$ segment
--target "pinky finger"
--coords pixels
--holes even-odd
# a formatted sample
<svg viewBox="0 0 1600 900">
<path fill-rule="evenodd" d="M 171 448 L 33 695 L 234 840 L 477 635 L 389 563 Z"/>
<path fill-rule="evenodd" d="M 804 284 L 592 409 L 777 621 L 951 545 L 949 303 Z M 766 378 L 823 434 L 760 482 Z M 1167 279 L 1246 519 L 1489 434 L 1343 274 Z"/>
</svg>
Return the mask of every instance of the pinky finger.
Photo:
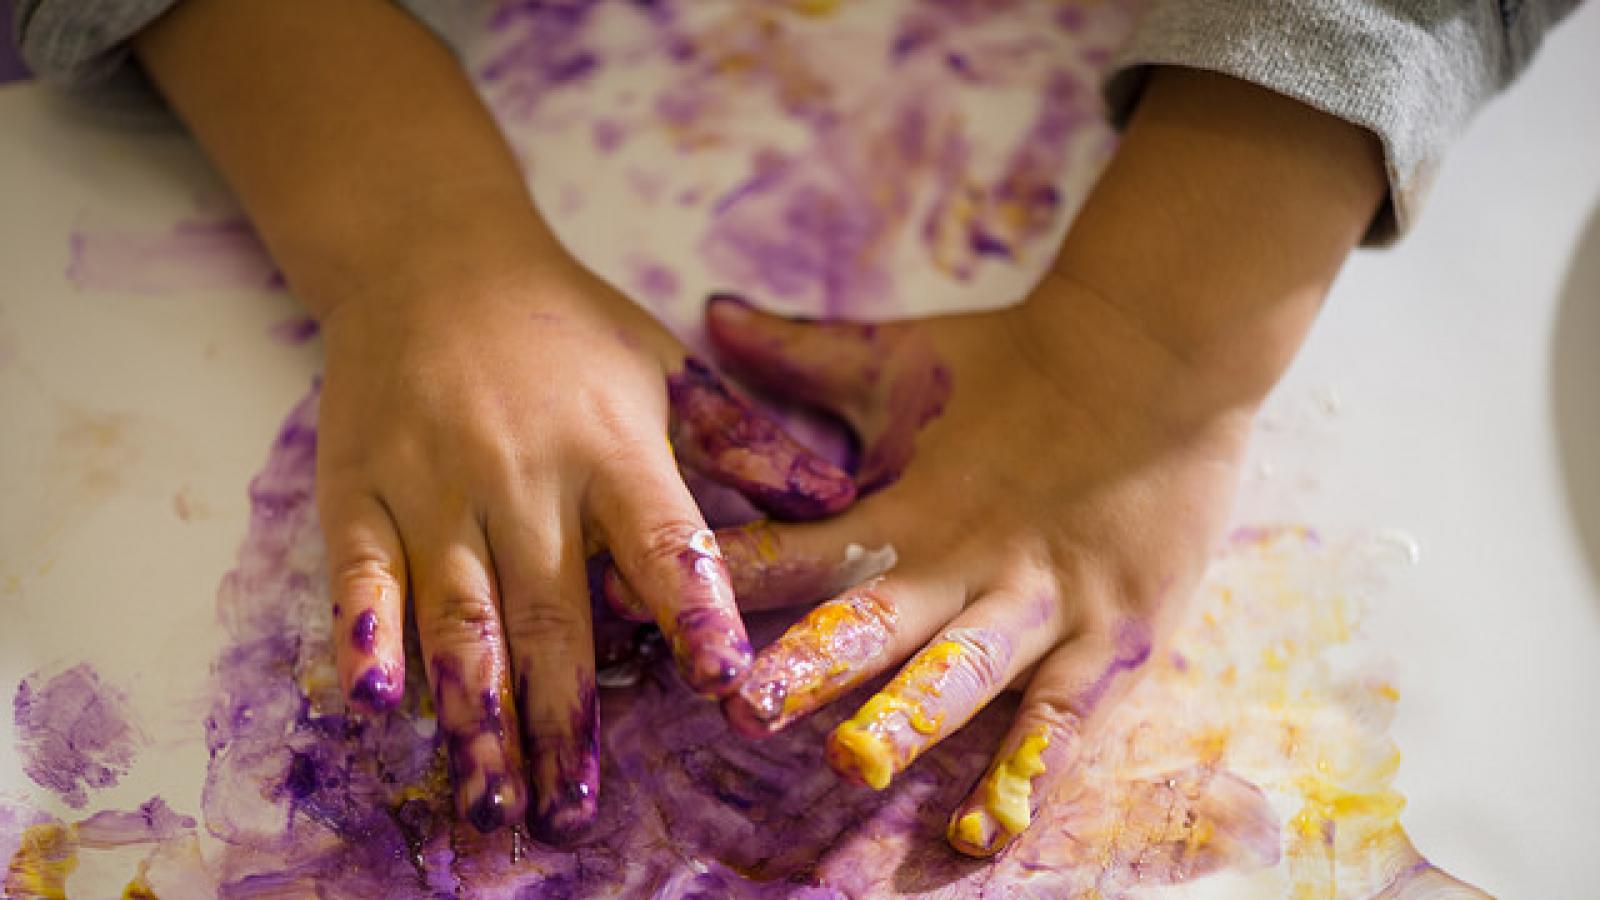
<svg viewBox="0 0 1600 900">
<path fill-rule="evenodd" d="M 403 698 L 405 676 L 403 641 L 404 599 L 406 595 L 405 562 L 402 545 L 388 511 L 379 500 L 368 494 L 352 494 L 324 501 L 321 514 L 328 554 L 335 652 L 341 687 L 353 707 L 371 713 L 385 713 L 397 707 Z"/>
<path fill-rule="evenodd" d="M 1001 851 L 1025 831 L 1075 767 L 1081 751 L 1084 730 L 1094 711 L 1125 693 L 1151 652 L 1148 630 L 1142 623 L 1126 622 L 1114 638 L 1086 634 L 1063 644 L 1040 664 L 1026 690 L 1018 714 L 986 774 L 950 817 L 946 837 L 955 849 L 970 856 L 989 857 Z"/>
</svg>

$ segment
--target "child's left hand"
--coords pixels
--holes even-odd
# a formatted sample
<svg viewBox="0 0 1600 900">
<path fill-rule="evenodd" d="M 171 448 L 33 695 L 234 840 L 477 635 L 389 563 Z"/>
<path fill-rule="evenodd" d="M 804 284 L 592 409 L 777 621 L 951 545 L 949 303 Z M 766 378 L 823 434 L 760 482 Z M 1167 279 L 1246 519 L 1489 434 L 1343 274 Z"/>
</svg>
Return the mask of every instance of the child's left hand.
<svg viewBox="0 0 1600 900">
<path fill-rule="evenodd" d="M 750 736 L 771 733 L 901 663 L 898 676 L 829 736 L 827 758 L 840 774 L 881 789 L 926 750 L 959 728 L 1009 685 L 1025 686 L 1022 707 L 985 778 L 951 818 L 950 840 L 965 853 L 993 854 L 1026 827 L 1041 798 L 1071 769 L 1084 732 L 1128 688 L 1194 588 L 1227 521 L 1252 411 L 1210 407 L 1191 388 L 1195 374 L 1102 299 L 1057 280 L 1017 310 L 889 325 L 791 323 L 727 298 L 713 300 L 708 316 L 711 336 L 731 369 L 787 399 L 836 412 L 862 436 L 861 484 L 884 489 L 833 520 L 809 524 L 759 524 L 718 534 L 744 609 L 813 601 L 841 588 L 759 655 L 746 682 L 724 705 L 732 722 Z M 888 544 L 899 561 L 887 575 L 853 586 L 862 562 Z M 627 586 L 612 576 L 606 592 L 623 612 L 634 605 Z"/>
</svg>

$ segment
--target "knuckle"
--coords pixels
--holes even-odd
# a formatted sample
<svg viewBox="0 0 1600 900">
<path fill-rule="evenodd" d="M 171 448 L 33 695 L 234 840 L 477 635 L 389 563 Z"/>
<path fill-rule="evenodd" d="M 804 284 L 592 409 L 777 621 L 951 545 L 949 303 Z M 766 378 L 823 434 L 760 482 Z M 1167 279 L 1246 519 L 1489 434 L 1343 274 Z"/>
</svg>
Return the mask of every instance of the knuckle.
<svg viewBox="0 0 1600 900">
<path fill-rule="evenodd" d="M 1065 692 L 1045 691 L 1031 699 L 1025 718 L 1034 726 L 1043 728 L 1052 744 L 1076 741 L 1083 732 L 1087 712 L 1075 698 Z"/>
<path fill-rule="evenodd" d="M 452 584 L 435 593 L 431 602 L 419 605 L 420 624 L 425 628 L 438 632 L 467 630 L 480 635 L 490 634 L 498 629 L 499 614 L 491 591 L 484 585 Z"/>
<path fill-rule="evenodd" d="M 544 638 L 554 636 L 562 639 L 575 638 L 583 629 L 583 617 L 568 604 L 539 599 L 524 599 L 506 605 L 504 616 L 507 633 L 512 639 Z"/>
<path fill-rule="evenodd" d="M 398 581 L 391 567 L 391 562 L 388 555 L 369 545 L 360 545 L 341 558 L 330 574 L 333 592 L 336 597 L 357 597 L 363 595 L 381 596 L 397 586 Z"/>
<path fill-rule="evenodd" d="M 637 545 L 637 564 L 648 569 L 657 569 L 675 566 L 681 555 L 688 551 L 695 536 L 705 529 L 697 523 L 682 519 L 673 519 L 646 526 L 640 532 Z"/>
</svg>

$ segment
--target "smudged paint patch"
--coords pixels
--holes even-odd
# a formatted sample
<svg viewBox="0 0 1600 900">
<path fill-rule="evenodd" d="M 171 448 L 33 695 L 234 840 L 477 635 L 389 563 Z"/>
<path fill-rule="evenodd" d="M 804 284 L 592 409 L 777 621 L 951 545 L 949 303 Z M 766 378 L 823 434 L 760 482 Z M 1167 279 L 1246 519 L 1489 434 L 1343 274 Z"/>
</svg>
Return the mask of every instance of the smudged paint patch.
<svg viewBox="0 0 1600 900">
<path fill-rule="evenodd" d="M 205 730 L 211 754 L 203 807 L 206 827 L 222 844 L 206 859 L 183 849 L 184 833 L 158 843 L 145 879 L 159 897 L 163 878 L 181 878 L 217 896 L 288 895 L 421 898 L 440 896 L 874 897 L 907 894 L 1131 897 L 1140 889 L 1230 872 L 1240 892 L 1273 896 L 1372 896 L 1394 885 L 1471 891 L 1434 869 L 1412 848 L 1396 818 L 1394 747 L 1385 733 L 1397 696 L 1377 665 L 1356 660 L 1363 596 L 1391 556 L 1360 540 L 1312 539 L 1301 529 L 1243 531 L 1218 560 L 1169 652 L 1148 655 L 1131 629 L 1117 651 L 1125 663 L 1141 657 L 1145 676 L 1088 742 L 1048 797 L 1029 796 L 1035 825 L 992 861 L 964 860 L 945 843 L 949 817 L 987 766 L 1017 711 L 1014 697 L 1004 695 L 877 792 L 843 786 L 822 760 L 826 736 L 868 696 L 860 690 L 756 743 L 730 734 L 719 710 L 681 684 L 654 628 L 619 621 L 596 606 L 601 672 L 630 671 L 597 692 L 600 793 L 592 824 L 563 849 L 503 829 L 486 836 L 456 818 L 439 731 L 422 685 L 408 692 L 401 714 L 368 720 L 347 715 L 333 672 L 332 633 L 313 498 L 315 395 L 291 414 L 253 486 L 251 529 L 218 600 L 229 642 L 216 664 L 216 698 Z M 791 625 L 794 614 L 749 616 L 753 640 L 765 645 Z"/>
<path fill-rule="evenodd" d="M 17 737 L 17 749 L 28 777 L 75 809 L 85 807 L 91 791 L 116 785 L 132 764 L 144 739 L 133 721 L 126 694 L 104 681 L 89 664 L 81 664 L 48 678 L 37 672 L 20 682 L 13 697 L 13 716 Z"/>
<path fill-rule="evenodd" d="M 213 220 L 184 219 L 165 232 L 140 232 L 102 228 L 79 228 L 69 238 L 70 259 L 65 275 L 79 289 L 148 294 L 227 289 L 281 290 L 286 283 L 248 222 L 241 218 Z"/>
</svg>

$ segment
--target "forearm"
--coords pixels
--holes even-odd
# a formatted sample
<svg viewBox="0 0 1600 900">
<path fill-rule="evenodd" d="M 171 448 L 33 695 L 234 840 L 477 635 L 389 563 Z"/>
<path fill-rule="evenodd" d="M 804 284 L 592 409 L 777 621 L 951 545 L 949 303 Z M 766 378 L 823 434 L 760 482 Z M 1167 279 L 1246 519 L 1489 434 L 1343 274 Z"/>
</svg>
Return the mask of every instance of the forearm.
<svg viewBox="0 0 1600 900">
<path fill-rule="evenodd" d="M 399 278 L 441 285 L 510 265 L 522 270 L 561 254 L 535 211 L 516 161 L 455 58 L 422 25 L 385 0 L 345 0 L 330 5 L 303 0 L 185 0 L 136 38 L 136 52 L 146 69 L 236 190 L 264 240 L 302 300 L 320 317 L 350 293 L 387 289 Z"/>
<path fill-rule="evenodd" d="M 1385 183 L 1380 146 L 1368 132 L 1281 96 L 1230 78 L 1191 70 L 1165 69 L 1154 74 L 1116 155 L 1082 211 L 1053 268 L 1053 274 L 1095 296 L 1178 363 L 1208 402 L 1226 407 L 1258 403 L 1291 362 L 1341 264 L 1359 240 L 1383 198 Z M 1065 310 L 1045 310 L 1046 316 L 1072 315 Z"/>
</svg>

